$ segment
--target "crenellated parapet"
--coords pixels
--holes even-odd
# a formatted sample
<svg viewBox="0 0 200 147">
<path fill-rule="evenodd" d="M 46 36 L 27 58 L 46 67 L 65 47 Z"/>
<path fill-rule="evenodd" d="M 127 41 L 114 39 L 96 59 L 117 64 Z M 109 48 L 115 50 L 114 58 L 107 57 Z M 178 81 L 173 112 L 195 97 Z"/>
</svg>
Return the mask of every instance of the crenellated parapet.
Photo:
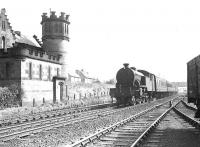
<svg viewBox="0 0 200 147">
<path fill-rule="evenodd" d="M 61 12 L 60 16 L 57 16 L 55 11 L 51 11 L 50 16 L 47 16 L 47 13 L 43 13 L 42 18 L 41 24 L 45 23 L 43 22 L 52 21 L 62 21 L 68 24 L 70 24 L 69 19 L 68 21 L 69 15 L 65 15 L 65 13 L 63 12 Z"/>
<path fill-rule="evenodd" d="M 57 16 L 55 11 L 51 11 L 50 16 L 47 16 L 47 13 L 43 13 L 42 18 L 41 24 L 42 26 L 42 40 L 43 42 L 48 39 L 58 39 L 65 40 L 69 41 L 69 35 L 68 37 L 69 32 L 68 25 L 70 24 L 69 19 L 69 15 L 67 15 L 63 12 L 61 12 L 60 16 Z"/>
<path fill-rule="evenodd" d="M 21 43 L 16 43 L 13 48 L 8 48 L 6 53 L 4 50 L 0 50 L 0 58 L 10 58 L 23 59 L 28 57 L 29 58 L 44 61 L 58 64 L 62 64 L 62 55 L 58 54 L 51 54 L 47 52 L 46 52 L 40 48 L 25 44 Z"/>
</svg>

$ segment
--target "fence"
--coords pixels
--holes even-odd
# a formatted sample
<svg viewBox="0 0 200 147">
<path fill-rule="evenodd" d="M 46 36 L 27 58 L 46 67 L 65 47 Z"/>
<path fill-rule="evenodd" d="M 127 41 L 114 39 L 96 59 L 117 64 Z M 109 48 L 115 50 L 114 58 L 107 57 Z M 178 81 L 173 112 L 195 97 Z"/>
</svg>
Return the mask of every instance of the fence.
<svg viewBox="0 0 200 147">
<path fill-rule="evenodd" d="M 83 93 L 85 94 L 80 93 L 76 93 L 68 95 L 63 101 L 64 103 L 68 103 L 69 105 L 69 103 L 73 105 L 74 104 L 78 104 L 82 103 L 83 105 L 83 103 L 88 105 L 93 104 L 105 103 L 106 102 L 111 101 L 111 98 L 109 96 L 109 89 L 105 91 L 94 92 L 92 93 Z M 35 98 L 33 98 L 33 102 L 32 105 L 34 108 L 37 104 L 37 101 L 36 103 Z M 44 104 L 46 103 L 45 98 L 42 99 L 42 100 L 43 105 Z"/>
</svg>

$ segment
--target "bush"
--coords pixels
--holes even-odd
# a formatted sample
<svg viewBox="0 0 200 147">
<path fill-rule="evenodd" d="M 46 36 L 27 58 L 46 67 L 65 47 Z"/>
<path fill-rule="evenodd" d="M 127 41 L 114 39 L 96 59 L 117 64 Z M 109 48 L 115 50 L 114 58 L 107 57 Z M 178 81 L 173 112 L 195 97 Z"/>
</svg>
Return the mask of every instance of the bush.
<svg viewBox="0 0 200 147">
<path fill-rule="evenodd" d="M 0 108 L 3 109 L 9 107 L 15 106 L 19 106 L 21 103 L 21 98 L 22 90 L 16 85 L 12 85 L 9 87 L 0 87 Z"/>
</svg>

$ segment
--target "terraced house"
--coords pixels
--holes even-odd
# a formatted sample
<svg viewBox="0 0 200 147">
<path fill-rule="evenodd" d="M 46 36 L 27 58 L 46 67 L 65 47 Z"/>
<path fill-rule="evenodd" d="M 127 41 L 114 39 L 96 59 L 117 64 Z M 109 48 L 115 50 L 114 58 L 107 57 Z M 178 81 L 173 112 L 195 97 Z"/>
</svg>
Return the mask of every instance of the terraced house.
<svg viewBox="0 0 200 147">
<path fill-rule="evenodd" d="M 62 100 L 66 95 L 67 87 L 66 83 L 67 71 L 66 63 L 67 53 L 67 44 L 69 40 L 68 33 L 68 25 L 70 24 L 68 20 L 69 15 L 65 15 L 62 11 L 59 17 L 52 11 L 49 17 L 47 13 L 43 13 L 41 22 L 42 28 L 42 42 L 34 35 L 32 39 L 25 36 L 18 31 L 14 31 L 12 28 L 8 18 L 7 17 L 5 9 L 1 9 L 0 18 L 0 86 L 3 87 L 7 86 L 16 85 L 23 91 L 21 98 L 20 105 L 31 105 L 34 100 L 37 104 L 41 104 L 43 100 L 51 102 L 58 102 Z"/>
</svg>

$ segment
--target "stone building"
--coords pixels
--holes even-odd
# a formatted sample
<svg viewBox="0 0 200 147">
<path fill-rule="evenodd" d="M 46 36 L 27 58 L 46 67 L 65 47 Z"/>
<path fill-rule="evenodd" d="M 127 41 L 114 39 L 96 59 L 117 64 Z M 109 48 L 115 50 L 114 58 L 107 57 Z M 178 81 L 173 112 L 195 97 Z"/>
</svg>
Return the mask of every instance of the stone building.
<svg viewBox="0 0 200 147">
<path fill-rule="evenodd" d="M 72 73 L 73 72 L 68 73 L 68 81 L 71 83 L 93 83 L 97 81 L 97 79 L 91 77 L 88 73 L 89 72 L 85 72 L 82 68 L 81 70 L 75 70 L 75 74 L 74 72 Z"/>
<path fill-rule="evenodd" d="M 78 74 L 76 75 L 79 75 L 80 78 L 82 83 L 92 83 L 96 81 L 97 80 L 93 78 L 87 73 L 89 72 L 85 72 L 82 68 L 81 70 L 78 70 L 74 71 Z"/>
<path fill-rule="evenodd" d="M 51 12 L 50 17 L 47 16 L 47 13 L 43 13 L 41 22 L 42 28 L 42 42 L 39 41 L 35 35 L 32 40 L 23 35 L 18 31 L 13 31 L 6 14 L 6 10 L 1 8 L 0 19 L 0 81 L 0 87 L 8 87 L 13 84 L 17 85 L 23 92 L 20 103 L 22 106 L 27 105 L 32 105 L 33 99 L 37 104 L 41 104 L 43 100 L 51 102 L 58 102 L 62 100 L 67 95 L 66 74 L 66 66 L 67 44 L 69 40 L 68 33 L 68 27 L 69 23 L 68 19 L 69 15 L 65 15 L 62 11 L 59 17 L 56 16 L 55 12 Z"/>
</svg>

